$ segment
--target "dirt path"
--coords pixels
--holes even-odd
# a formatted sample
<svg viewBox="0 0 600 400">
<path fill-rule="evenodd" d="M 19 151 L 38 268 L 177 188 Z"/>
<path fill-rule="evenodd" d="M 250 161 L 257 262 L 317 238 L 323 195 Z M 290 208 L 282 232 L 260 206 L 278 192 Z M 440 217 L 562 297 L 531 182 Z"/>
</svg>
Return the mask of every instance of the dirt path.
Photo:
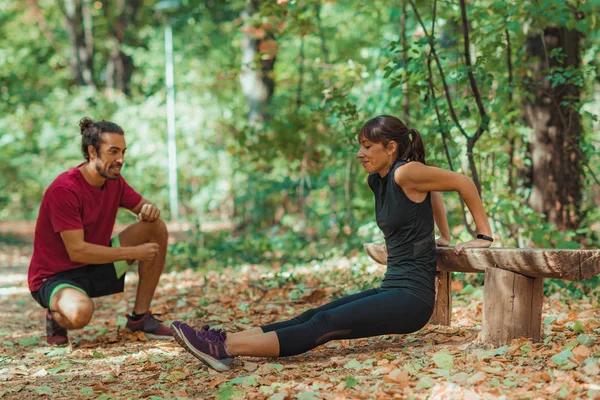
<svg viewBox="0 0 600 400">
<path fill-rule="evenodd" d="M 544 344 L 519 341 L 499 349 L 487 348 L 477 343 L 481 313 L 480 291 L 456 298 L 452 329 L 429 326 L 414 335 L 395 335 L 352 341 L 331 342 L 304 355 L 282 359 L 237 358 L 231 372 L 222 374 L 207 369 L 171 341 L 147 341 L 119 327 L 124 324 L 124 315 L 130 311 L 135 288 L 135 273 L 128 277 L 125 294 L 95 300 L 96 312 L 91 324 L 83 330 L 70 332 L 70 347 L 51 348 L 44 343 L 43 310 L 33 301 L 26 287 L 26 264 L 2 265 L 0 272 L 0 399 L 53 398 L 61 399 L 194 398 L 269 398 L 274 399 L 413 398 L 600 398 L 600 347 L 598 343 L 600 316 L 597 296 L 578 302 L 570 300 L 570 310 L 556 298 L 548 299 L 545 307 Z M 184 319 L 194 326 L 206 322 L 231 331 L 286 318 L 348 290 L 358 290 L 362 277 L 382 273 L 381 267 L 365 265 L 364 260 L 341 260 L 295 268 L 294 283 L 283 289 L 268 289 L 286 278 L 265 267 L 250 266 L 202 274 L 189 271 L 164 274 L 152 311 L 163 313 L 164 320 Z M 27 248 L 21 250 L 22 258 L 27 260 Z"/>
</svg>

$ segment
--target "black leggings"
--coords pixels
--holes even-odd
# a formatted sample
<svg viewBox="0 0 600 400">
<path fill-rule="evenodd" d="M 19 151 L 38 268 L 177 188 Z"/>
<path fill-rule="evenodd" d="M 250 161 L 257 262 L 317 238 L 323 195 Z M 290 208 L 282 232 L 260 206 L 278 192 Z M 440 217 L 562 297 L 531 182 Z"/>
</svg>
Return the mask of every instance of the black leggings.
<svg viewBox="0 0 600 400">
<path fill-rule="evenodd" d="M 266 325 L 260 328 L 265 332 L 275 331 L 278 337 L 280 348 L 280 357 L 290 356 L 303 353 L 331 340 L 338 339 L 353 339 L 388 334 L 403 334 L 418 331 L 429 321 L 432 313 L 431 307 L 415 296 L 402 289 L 371 289 L 350 296 L 344 297 L 314 309 L 309 310 L 290 320 Z"/>
</svg>

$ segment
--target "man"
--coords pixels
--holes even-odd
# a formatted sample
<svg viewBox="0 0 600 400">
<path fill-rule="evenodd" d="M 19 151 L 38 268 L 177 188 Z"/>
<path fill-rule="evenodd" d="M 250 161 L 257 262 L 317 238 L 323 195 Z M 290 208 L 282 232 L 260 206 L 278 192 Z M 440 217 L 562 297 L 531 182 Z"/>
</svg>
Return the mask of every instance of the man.
<svg viewBox="0 0 600 400">
<path fill-rule="evenodd" d="M 86 162 L 59 175 L 45 192 L 40 208 L 35 231 L 34 250 L 28 273 L 29 287 L 35 300 L 47 310 L 46 317 L 47 340 L 50 345 L 68 344 L 67 330 L 84 328 L 90 321 L 95 307 L 91 298 L 123 292 L 126 270 L 135 260 L 139 261 L 139 280 L 133 312 L 127 316 L 127 329 L 144 332 L 148 338 L 172 338 L 171 331 L 150 313 L 150 304 L 165 263 L 168 234 L 165 223 L 160 219 L 160 211 L 129 186 L 120 173 L 124 160 L 126 145 L 123 128 L 109 121 L 95 122 L 85 117 L 79 123 L 82 136 L 82 152 Z M 138 221 L 111 239 L 119 206 L 126 208 L 138 215 Z"/>
</svg>

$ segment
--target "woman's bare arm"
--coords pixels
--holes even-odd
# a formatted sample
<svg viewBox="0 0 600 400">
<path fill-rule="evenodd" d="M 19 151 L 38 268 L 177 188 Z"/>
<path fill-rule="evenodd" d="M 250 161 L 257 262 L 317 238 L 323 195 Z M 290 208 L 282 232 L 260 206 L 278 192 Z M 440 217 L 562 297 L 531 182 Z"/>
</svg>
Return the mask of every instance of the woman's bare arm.
<svg viewBox="0 0 600 400">
<path fill-rule="evenodd" d="M 446 210 L 443 201 L 441 192 L 431 192 L 431 200 L 434 220 L 437 227 L 440 233 L 440 237 L 436 241 L 437 246 L 448 246 L 450 242 L 450 231 L 446 214 Z"/>
<path fill-rule="evenodd" d="M 463 199 L 470 211 L 476 224 L 477 232 L 488 236 L 492 235 L 490 226 L 483 205 L 482 201 L 472 180 L 464 175 L 435 167 L 427 166 L 418 162 L 411 162 L 396 170 L 394 176 L 396 183 L 402 187 L 405 192 L 418 192 L 422 193 L 431 192 L 436 192 L 457 191 Z M 457 252 L 466 247 L 489 247 L 491 242 L 481 239 L 476 239 L 471 241 L 458 244 L 456 247 Z"/>
</svg>

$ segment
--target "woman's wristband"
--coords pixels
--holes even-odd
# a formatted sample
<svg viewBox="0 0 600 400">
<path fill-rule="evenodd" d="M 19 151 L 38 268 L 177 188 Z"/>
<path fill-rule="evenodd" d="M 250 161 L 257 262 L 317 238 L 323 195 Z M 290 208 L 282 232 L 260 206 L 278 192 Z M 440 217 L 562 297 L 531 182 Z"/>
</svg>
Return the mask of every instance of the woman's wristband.
<svg viewBox="0 0 600 400">
<path fill-rule="evenodd" d="M 481 239 L 486 240 L 492 242 L 495 240 L 491 237 L 483 234 L 477 234 L 477 239 Z"/>
</svg>

